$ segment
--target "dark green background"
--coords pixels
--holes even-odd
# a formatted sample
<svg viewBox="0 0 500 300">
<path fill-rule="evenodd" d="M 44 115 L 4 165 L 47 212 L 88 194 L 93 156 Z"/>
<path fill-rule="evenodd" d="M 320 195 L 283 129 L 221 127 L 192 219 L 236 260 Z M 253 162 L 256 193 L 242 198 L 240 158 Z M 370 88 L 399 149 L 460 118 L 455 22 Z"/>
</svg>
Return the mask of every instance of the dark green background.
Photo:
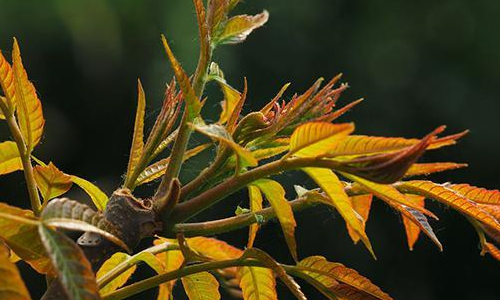
<svg viewBox="0 0 500 300">
<path fill-rule="evenodd" d="M 442 124 L 447 124 L 450 133 L 469 128 L 471 132 L 457 147 L 444 149 L 429 155 L 434 160 L 470 162 L 468 169 L 436 176 L 439 181 L 467 182 L 491 188 L 498 187 L 500 105 L 498 100 L 500 71 L 500 2 L 495 0 L 459 1 L 425 1 L 273 0 L 248 0 L 236 10 L 256 14 L 266 7 L 272 15 L 268 24 L 256 32 L 242 45 L 220 47 L 215 57 L 233 85 L 240 88 L 245 75 L 249 83 L 249 99 L 244 111 L 260 107 L 274 95 L 285 82 L 293 82 L 288 94 L 303 91 L 319 77 L 331 78 L 341 71 L 352 87 L 342 96 L 341 105 L 363 96 L 367 100 L 341 120 L 356 121 L 358 133 L 380 135 L 419 137 Z M 19 39 L 26 67 L 41 96 L 47 121 L 45 137 L 35 154 L 46 161 L 53 160 L 63 171 L 93 180 L 109 194 L 120 184 L 126 165 L 136 103 L 136 78 L 141 77 L 146 90 L 148 102 L 148 123 L 153 122 L 158 109 L 164 84 L 173 76 L 159 41 L 160 33 L 166 34 L 176 55 L 190 73 L 194 69 L 198 50 L 194 10 L 189 0 L 167 1 L 98 0 L 70 1 L 0 0 L 0 49 L 8 57 L 13 35 Z M 367 226 L 379 261 L 373 261 L 363 246 L 353 246 L 338 214 L 322 208 L 297 214 L 299 227 L 297 233 L 300 257 L 321 254 L 355 268 L 397 299 L 499 299 L 499 264 L 492 259 L 480 257 L 476 234 L 464 218 L 450 209 L 430 204 L 442 220 L 432 223 L 445 248 L 442 254 L 424 236 L 417 244 L 414 253 L 407 250 L 402 221 L 387 207 L 377 200 Z M 0 200 L 22 206 L 29 206 L 22 176 L 19 172 L 0 179 Z M 270 224 L 263 229 L 255 244 L 285 262 L 291 262 L 277 224 Z M 229 215 L 236 205 L 246 205 L 245 194 L 241 192 L 197 220 L 210 219 L 224 210 Z M 216 119 L 221 98 L 216 87 L 208 86 L 209 101 L 204 111 L 208 119 Z M 21 266 L 35 299 L 41 294 L 43 280 Z M 202 163 L 210 158 L 208 151 L 198 160 L 187 163 L 183 169 L 185 178 L 192 176 Z M 297 183 L 312 187 L 311 183 L 297 172 L 283 177 L 288 184 Z M 238 235 L 220 236 L 240 246 L 244 246 L 246 230 Z M 311 300 L 321 298 L 310 287 L 304 287 Z M 281 299 L 293 299 L 280 285 Z M 2 124 L 0 138 L 7 139 L 9 135 Z M 152 187 L 138 191 L 144 196 L 150 195 Z M 71 196 L 83 199 L 84 195 L 75 190 Z M 291 189 L 287 195 L 290 199 L 294 194 Z"/>
</svg>

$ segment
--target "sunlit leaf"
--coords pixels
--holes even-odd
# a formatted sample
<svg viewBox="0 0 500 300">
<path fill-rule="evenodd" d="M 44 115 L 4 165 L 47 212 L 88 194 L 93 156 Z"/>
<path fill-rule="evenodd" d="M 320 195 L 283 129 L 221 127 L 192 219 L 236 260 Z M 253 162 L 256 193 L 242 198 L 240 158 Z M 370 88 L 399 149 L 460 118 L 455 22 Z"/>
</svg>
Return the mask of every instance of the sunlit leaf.
<svg viewBox="0 0 500 300">
<path fill-rule="evenodd" d="M 302 268 L 302 272 L 318 281 L 320 283 L 328 288 L 333 288 L 335 293 L 335 287 L 340 283 L 345 284 L 357 290 L 381 300 L 392 300 L 392 298 L 381 290 L 369 280 L 354 270 L 346 267 L 339 263 L 334 263 L 327 261 L 323 256 L 311 256 L 299 262 L 298 266 Z M 353 298 L 345 298 L 349 300 Z M 359 300 L 363 298 L 355 298 Z"/>
<path fill-rule="evenodd" d="M 227 18 L 227 14 L 229 10 L 229 0 L 209 0 L 207 4 L 207 23 L 211 37 L 217 36 L 216 35 L 220 29 L 221 25 Z"/>
<path fill-rule="evenodd" d="M 136 166 L 140 159 L 143 152 L 144 146 L 144 119 L 146 103 L 145 94 L 140 80 L 138 80 L 138 101 L 135 119 L 133 136 L 128 165 L 127 170 L 127 179 L 134 171 Z"/>
<path fill-rule="evenodd" d="M 238 105 L 241 99 L 241 93 L 229 85 L 225 81 L 217 80 L 220 86 L 224 96 L 224 101 L 220 104 L 222 104 L 222 111 L 219 119 L 219 123 L 223 124 L 228 121 L 232 113 Z"/>
<path fill-rule="evenodd" d="M 452 184 L 446 186 L 458 192 L 461 195 L 475 202 L 483 204 L 500 205 L 500 190 L 490 190 L 474 186 L 467 184 Z"/>
<path fill-rule="evenodd" d="M 230 245 L 225 242 L 214 238 L 198 237 L 188 238 L 187 241 L 188 246 L 197 252 L 209 258 L 216 260 L 222 260 L 235 259 L 240 257 L 243 253 L 243 251 L 235 247 Z"/>
<path fill-rule="evenodd" d="M 266 10 L 261 13 L 253 16 L 247 15 L 241 15 L 235 16 L 231 18 L 227 21 L 223 30 L 221 34 L 216 38 L 215 43 L 218 44 L 235 44 L 243 42 L 252 31 L 264 25 L 267 21 L 269 17 L 269 14 Z"/>
<path fill-rule="evenodd" d="M 418 239 L 421 231 L 419 226 L 418 226 L 407 217 L 403 215 L 402 217 L 405 230 L 407 238 L 408 246 L 411 252 L 412 250 L 413 252 L 414 245 Z M 406 195 L 407 199 L 413 201 L 418 205 L 422 207 L 424 207 L 425 203 L 425 197 L 421 196 L 413 195 Z"/>
<path fill-rule="evenodd" d="M 38 188 L 45 203 L 49 200 L 59 196 L 67 192 L 71 188 L 72 184 L 71 176 L 65 174 L 57 168 L 54 164 L 50 162 L 47 166 L 41 166 L 39 165 L 34 167 L 34 177 Z"/>
<path fill-rule="evenodd" d="M 412 181 L 402 182 L 397 185 L 398 190 L 408 193 L 418 194 L 445 204 L 460 212 L 477 220 L 488 226 L 496 231 L 500 231 L 500 224 L 490 215 L 483 210 L 474 202 L 466 198 L 457 192 L 442 185 L 434 183 L 430 181 L 416 180 Z"/>
<path fill-rule="evenodd" d="M 352 123 L 342 124 L 334 124 L 323 122 L 310 122 L 297 127 L 291 136 L 290 141 L 290 154 L 293 154 L 297 156 L 320 156 L 326 153 L 340 141 L 350 134 L 354 130 L 354 126 Z"/>
<path fill-rule="evenodd" d="M 285 197 L 285 191 L 282 186 L 278 182 L 268 179 L 261 179 L 252 183 L 252 184 L 260 189 L 273 208 L 280 223 L 289 249 L 294 259 L 297 260 L 297 250 L 295 238 L 295 230 L 296 224 L 292 209 L 289 203 Z"/>
<path fill-rule="evenodd" d="M 409 177 L 423 175 L 428 175 L 434 173 L 466 167 L 469 165 L 465 164 L 455 163 L 449 162 L 440 162 L 436 163 L 427 163 L 413 164 L 407 171 L 403 177 Z"/>
<path fill-rule="evenodd" d="M 162 159 L 155 163 L 149 166 L 138 176 L 136 181 L 135 186 L 138 186 L 152 181 L 162 176 L 165 172 L 167 168 L 170 161 L 170 157 Z M 186 150 L 184 154 L 183 161 L 185 161 L 195 156 L 210 146 L 210 144 L 203 144 L 194 148 Z"/>
<path fill-rule="evenodd" d="M 231 148 L 237 156 L 240 162 L 240 167 L 252 166 L 256 166 L 258 163 L 250 151 L 239 145 L 233 140 L 231 136 L 223 126 L 215 124 L 209 124 L 211 125 L 195 126 L 193 127 L 201 133 L 206 135 L 213 139 L 217 140 Z"/>
<path fill-rule="evenodd" d="M 163 263 L 164 268 L 164 272 L 169 272 L 174 270 L 179 269 L 184 261 L 184 258 L 180 250 L 169 251 L 160 253 L 155 256 Z M 174 280 L 164 283 L 159 286 L 159 291 L 157 299 L 162 300 L 170 299 L 172 292 L 173 287 L 176 281 Z M 154 240 L 154 244 L 157 245 L 165 242 L 166 241 L 162 238 Z"/>
<path fill-rule="evenodd" d="M 15 264 L 10 261 L 9 257 L 10 255 L 9 250 L 0 240 L 0 299 L 11 300 L 31 300 L 29 293 L 19 272 Z"/>
<path fill-rule="evenodd" d="M 278 138 L 274 140 L 262 145 L 261 146 L 260 144 L 258 149 L 252 151 L 252 153 L 256 159 L 260 161 L 260 160 L 270 158 L 288 151 L 289 147 L 289 138 Z"/>
<path fill-rule="evenodd" d="M 336 209 L 346 222 L 359 236 L 371 254 L 375 257 L 371 244 L 364 230 L 363 219 L 354 209 L 350 199 L 344 190 L 344 187 L 334 172 L 328 169 L 318 168 L 304 168 L 304 170 L 329 197 L 331 201 L 331 205 Z"/>
<path fill-rule="evenodd" d="M 36 225 L 30 222 L 24 222 L 25 219 L 36 221 L 32 211 L 22 209 L 2 203 L 0 203 L 0 239 L 4 241 L 10 248 L 15 253 L 34 268 L 38 272 L 42 274 L 49 274 L 53 272 L 50 260 L 46 253 L 44 246 L 42 244 L 38 234 L 38 229 Z M 13 217 L 20 217 L 20 219 L 13 219 Z"/>
<path fill-rule="evenodd" d="M 243 294 L 243 299 L 248 300 L 277 300 L 276 282 L 275 278 L 271 269 L 258 267 L 240 267 L 238 275 L 240 282 L 240 286 L 242 290 Z"/>
<path fill-rule="evenodd" d="M 118 252 L 114 254 L 108 259 L 104 262 L 97 272 L 96 276 L 97 280 L 110 271 L 118 265 L 123 262 L 130 258 L 129 254 Z M 136 265 L 132 265 L 129 269 L 122 273 L 114 279 L 109 283 L 100 289 L 100 292 L 102 295 L 113 291 L 119 288 L 125 284 L 129 279 L 135 271 L 137 267 Z"/>
<path fill-rule="evenodd" d="M 3 101 L 9 109 L 14 109 L 16 104 L 14 78 L 13 71 L 11 66 L 0 51 L 0 87 L 3 91 L 5 96 L 1 101 Z M 2 113 L 0 110 L 0 119 L 5 119 Z M 12 107 L 9 106 L 10 103 Z"/>
<path fill-rule="evenodd" d="M 262 205 L 263 201 L 262 194 L 259 188 L 258 188 L 254 186 L 248 186 L 249 197 L 250 209 L 251 212 L 254 212 L 262 210 Z M 247 247 L 250 248 L 252 247 L 258 230 L 260 226 L 258 225 L 260 224 L 251 224 L 249 227 L 249 235 L 248 240 Z"/>
<path fill-rule="evenodd" d="M 221 298 L 219 291 L 219 284 L 215 277 L 211 274 L 207 272 L 201 272 L 182 277 L 181 280 L 185 291 L 187 295 L 190 300 L 217 300 Z"/>
<path fill-rule="evenodd" d="M 45 121 L 43 115 L 42 106 L 33 84 L 29 80 L 21 59 L 20 50 L 16 38 L 14 40 L 12 56 L 15 91 L 15 97 L 18 107 L 17 112 L 18 122 L 25 141 L 28 153 L 31 153 L 32 149 L 40 142 L 42 135 Z"/>
<path fill-rule="evenodd" d="M 70 239 L 61 233 L 50 229 L 44 225 L 39 225 L 39 234 L 46 249 L 58 274 L 58 278 L 70 299 L 75 300 L 96 300 L 100 299 L 95 277 L 90 264 L 82 250 Z"/>
<path fill-rule="evenodd" d="M 16 143 L 12 141 L 8 141 L 0 143 L 0 175 L 7 174 L 19 170 L 23 169 L 22 163 Z"/>
<path fill-rule="evenodd" d="M 108 198 L 104 192 L 103 192 L 96 186 L 92 183 L 82 178 L 78 177 L 74 175 L 71 175 L 71 180 L 86 192 L 90 197 L 94 204 L 98 210 L 103 211 L 105 208 L 108 201 Z"/>
<path fill-rule="evenodd" d="M 365 195 L 352 196 L 350 197 L 354 210 L 363 218 L 362 222 L 363 228 L 366 228 L 366 223 L 368 219 L 370 211 L 373 195 L 371 194 L 367 194 Z M 359 241 L 360 237 L 352 227 L 347 224 L 348 232 L 350 236 L 354 243 L 356 243 Z"/>
</svg>

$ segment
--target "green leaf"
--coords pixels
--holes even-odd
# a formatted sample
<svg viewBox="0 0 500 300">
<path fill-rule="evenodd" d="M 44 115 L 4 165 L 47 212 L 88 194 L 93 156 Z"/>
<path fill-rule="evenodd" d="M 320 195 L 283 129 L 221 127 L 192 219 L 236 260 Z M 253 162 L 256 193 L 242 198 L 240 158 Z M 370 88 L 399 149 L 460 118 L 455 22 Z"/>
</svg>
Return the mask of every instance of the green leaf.
<svg viewBox="0 0 500 300">
<path fill-rule="evenodd" d="M 326 153 L 340 141 L 345 138 L 354 131 L 354 126 L 352 123 L 340 124 L 334 124 L 323 122 L 309 122 L 297 127 L 292 134 L 290 140 L 290 150 L 289 155 L 303 156 L 310 157 L 323 155 Z"/>
<path fill-rule="evenodd" d="M 45 203 L 49 200 L 59 196 L 67 192 L 71 188 L 72 184 L 71 176 L 65 174 L 61 171 L 51 162 L 46 166 L 35 166 L 34 171 L 34 177 L 38 188 Z"/>
<path fill-rule="evenodd" d="M 207 272 L 202 272 L 189 275 L 181 278 L 184 289 L 187 295 L 190 300 L 217 300 L 221 298 L 219 291 L 219 284 L 215 277 L 211 274 Z"/>
<path fill-rule="evenodd" d="M 296 224 L 291 206 L 285 197 L 285 191 L 281 185 L 277 182 L 269 179 L 261 179 L 251 183 L 251 185 L 258 187 L 264 195 L 273 208 L 280 223 L 289 249 L 294 259 L 297 260 L 297 250 L 295 236 L 294 236 Z"/>
<path fill-rule="evenodd" d="M 137 267 L 136 265 L 132 265 L 129 269 L 122 273 L 114 279 L 109 283 L 100 289 L 100 294 L 103 295 L 114 291 L 124 285 L 129 279 L 135 271 Z M 110 271 L 118 265 L 130 258 L 128 254 L 120 252 L 116 252 L 118 253 L 113 254 L 109 259 L 104 262 L 97 272 L 96 276 L 98 280 L 99 279 Z"/>
<path fill-rule="evenodd" d="M 144 119 L 146 103 L 145 94 L 140 80 L 138 80 L 138 101 L 135 119 L 133 136 L 129 159 L 126 176 L 126 182 L 134 171 L 136 166 L 140 159 L 142 155 L 144 147 Z"/>
<path fill-rule="evenodd" d="M 9 249 L 0 241 L 0 274 L 3 276 L 0 276 L 0 299 L 11 300 L 29 300 L 31 299 L 28 291 L 23 281 L 17 268 L 14 263 L 10 261 L 9 257 L 10 257 Z"/>
<path fill-rule="evenodd" d="M 1 143 L 0 144 L 0 175 L 7 174 L 19 170 L 23 169 L 22 163 L 16 143 L 12 141 L 6 141 Z"/>
<path fill-rule="evenodd" d="M 253 16 L 247 15 L 241 15 L 235 16 L 231 18 L 227 21 L 223 31 L 214 41 L 215 44 L 237 44 L 243 42 L 252 31 L 264 25 L 268 21 L 269 17 L 269 13 L 265 10 L 261 13 Z"/>
<path fill-rule="evenodd" d="M 51 258 L 53 265 L 57 272 L 59 280 L 69 298 L 73 300 L 99 300 L 100 298 L 95 277 L 90 264 L 82 250 L 70 239 L 61 233 L 50 229 L 44 225 L 39 225 L 39 233 L 47 252 Z"/>
<path fill-rule="evenodd" d="M 251 212 L 256 212 L 262 210 L 262 203 L 263 201 L 262 194 L 259 188 L 255 186 L 248 186 L 250 209 Z M 249 235 L 248 240 L 247 247 L 250 248 L 252 247 L 256 236 L 259 229 L 259 224 L 254 223 L 249 226 Z"/>
<path fill-rule="evenodd" d="M 81 188 L 89 195 L 96 207 L 99 211 L 103 211 L 105 208 L 108 201 L 108 198 L 104 192 L 103 192 L 96 186 L 90 182 L 82 178 L 78 177 L 74 175 L 71 175 L 71 180 Z"/>
</svg>

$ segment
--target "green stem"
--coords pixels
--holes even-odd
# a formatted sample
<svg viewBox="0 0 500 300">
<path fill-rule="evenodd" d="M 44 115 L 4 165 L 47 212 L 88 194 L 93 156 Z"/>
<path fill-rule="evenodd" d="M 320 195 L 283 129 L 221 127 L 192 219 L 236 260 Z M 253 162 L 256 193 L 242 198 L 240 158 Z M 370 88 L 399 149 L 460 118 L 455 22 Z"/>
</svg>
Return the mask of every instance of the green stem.
<svg viewBox="0 0 500 300">
<path fill-rule="evenodd" d="M 256 266 L 265 267 L 265 265 L 258 261 L 238 258 L 238 259 L 211 262 L 196 264 L 197 265 L 186 266 L 180 269 L 170 272 L 154 276 L 132 284 L 105 295 L 101 298 L 104 300 L 121 300 L 146 290 L 157 286 L 163 283 L 192 274 L 219 269 L 223 269 L 231 267 L 246 266 Z"/>
<path fill-rule="evenodd" d="M 39 195 L 37 190 L 37 186 L 34 177 L 33 168 L 31 164 L 31 155 L 28 150 L 20 129 L 18 125 L 13 111 L 12 111 L 0 100 L 0 107 L 5 117 L 7 124 L 17 146 L 20 156 L 23 168 L 25 180 L 26 182 L 32 209 L 36 217 L 41 213 L 42 206 Z"/>
</svg>

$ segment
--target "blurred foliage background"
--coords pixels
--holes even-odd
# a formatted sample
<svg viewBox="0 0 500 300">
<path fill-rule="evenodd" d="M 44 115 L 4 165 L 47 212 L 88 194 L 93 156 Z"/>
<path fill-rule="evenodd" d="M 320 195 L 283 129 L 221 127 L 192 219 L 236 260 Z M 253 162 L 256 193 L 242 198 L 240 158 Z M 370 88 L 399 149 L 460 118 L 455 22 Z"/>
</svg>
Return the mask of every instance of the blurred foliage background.
<svg viewBox="0 0 500 300">
<path fill-rule="evenodd" d="M 249 81 L 249 95 L 245 110 L 258 109 L 273 96 L 285 82 L 293 82 L 287 96 L 303 91 L 319 77 L 329 79 L 341 71 L 352 87 L 341 98 L 341 105 L 364 96 L 367 100 L 341 120 L 356 121 L 358 133 L 377 135 L 419 137 L 442 124 L 447 124 L 450 133 L 469 128 L 472 132 L 455 147 L 441 150 L 428 156 L 434 160 L 468 162 L 470 168 L 437 176 L 435 180 L 469 183 L 491 188 L 500 188 L 498 167 L 500 162 L 499 116 L 500 42 L 500 2 L 493 0 L 402 1 L 294 0 L 248 0 L 237 8 L 237 12 L 258 13 L 265 7 L 272 14 L 269 23 L 252 34 L 243 45 L 220 47 L 215 57 L 232 85 L 241 89 L 244 75 Z M 109 194 L 119 185 L 126 167 L 136 104 L 136 78 L 141 77 L 147 93 L 149 123 L 158 112 L 164 85 L 173 77 L 159 40 L 161 32 L 168 37 L 175 53 L 188 72 L 195 68 L 198 50 L 195 16 L 191 1 L 183 0 L 84 0 L 0 0 L 0 48 L 6 56 L 10 55 L 12 36 L 19 38 L 25 65 L 41 96 L 47 121 L 45 137 L 35 154 L 46 161 L 53 160 L 63 171 L 93 180 Z M 324 207 L 299 213 L 297 236 L 300 256 L 321 254 L 352 267 L 371 279 L 396 299 L 499 299 L 500 293 L 498 286 L 499 264 L 489 258 L 480 257 L 476 234 L 466 220 L 455 212 L 430 204 L 442 220 L 432 223 L 446 250 L 442 254 L 423 236 L 412 253 L 407 250 L 403 226 L 399 217 L 383 204 L 376 202 L 366 229 L 379 259 L 375 262 L 361 245 L 352 245 L 340 216 Z M 22 175 L 18 172 L 0 179 L 1 200 L 24 207 L 29 205 Z M 285 263 L 291 261 L 277 224 L 268 224 L 255 243 Z M 230 215 L 236 205 L 247 205 L 243 191 L 197 219 L 209 219 L 223 212 Z M 209 101 L 203 113 L 214 121 L 220 109 L 221 95 L 216 86 L 208 86 Z M 35 300 L 43 291 L 43 280 L 21 265 Z M 211 159 L 207 150 L 200 159 L 188 162 L 183 168 L 186 179 Z M 246 230 L 219 237 L 241 246 L 245 244 Z M 301 174 L 291 173 L 284 177 L 287 182 L 313 186 Z M 304 288 L 312 300 L 321 297 L 310 288 Z M 10 137 L 3 124 L 0 129 L 2 141 Z M 151 194 L 152 186 L 139 191 L 145 197 Z M 134 299 L 145 299 L 156 292 L 150 291 Z M 72 198 L 86 198 L 77 191 L 72 191 Z M 293 299 L 285 291 L 281 299 Z M 151 273 L 146 269 L 136 279 Z M 286 196 L 295 197 L 291 189 Z"/>
</svg>

